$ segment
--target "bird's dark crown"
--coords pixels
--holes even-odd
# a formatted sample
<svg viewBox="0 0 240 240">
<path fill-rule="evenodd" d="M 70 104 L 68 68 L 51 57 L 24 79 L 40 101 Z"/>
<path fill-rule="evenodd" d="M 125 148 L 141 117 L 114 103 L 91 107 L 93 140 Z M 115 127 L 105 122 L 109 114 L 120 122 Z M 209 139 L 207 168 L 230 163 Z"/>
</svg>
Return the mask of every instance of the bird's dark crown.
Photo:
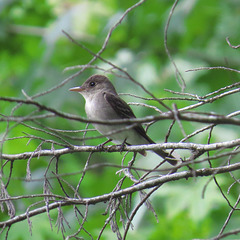
<svg viewBox="0 0 240 240">
<path fill-rule="evenodd" d="M 112 92 L 116 93 L 116 91 L 113 85 L 107 77 L 103 75 L 93 75 L 90 77 L 83 83 L 82 88 L 84 88 L 91 91 L 91 89 L 94 90 L 98 90 L 98 89 L 111 91 Z"/>
</svg>

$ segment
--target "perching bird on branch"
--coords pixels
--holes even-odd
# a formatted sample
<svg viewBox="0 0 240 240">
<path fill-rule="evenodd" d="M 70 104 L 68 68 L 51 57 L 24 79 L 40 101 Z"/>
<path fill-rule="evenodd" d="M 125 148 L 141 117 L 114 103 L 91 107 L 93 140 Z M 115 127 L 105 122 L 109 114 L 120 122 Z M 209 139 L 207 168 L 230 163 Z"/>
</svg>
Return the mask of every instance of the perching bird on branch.
<svg viewBox="0 0 240 240">
<path fill-rule="evenodd" d="M 88 118 L 92 120 L 105 121 L 114 120 L 129 119 L 136 118 L 132 110 L 127 103 L 120 98 L 115 89 L 113 85 L 107 77 L 102 75 L 93 75 L 84 82 L 82 86 L 76 87 L 69 89 L 71 91 L 75 91 L 80 93 L 85 99 L 85 110 Z M 146 133 L 144 129 L 141 124 L 129 124 L 125 123 L 113 124 L 107 124 L 93 123 L 96 130 L 106 137 L 111 141 L 118 144 L 136 145 L 149 144 L 156 144 Z M 159 150 L 154 150 L 154 152 L 168 162 L 173 165 L 177 164 L 179 159 L 178 159 L 164 150 L 158 149 Z M 143 150 L 139 152 L 145 156 L 147 151 Z"/>
</svg>

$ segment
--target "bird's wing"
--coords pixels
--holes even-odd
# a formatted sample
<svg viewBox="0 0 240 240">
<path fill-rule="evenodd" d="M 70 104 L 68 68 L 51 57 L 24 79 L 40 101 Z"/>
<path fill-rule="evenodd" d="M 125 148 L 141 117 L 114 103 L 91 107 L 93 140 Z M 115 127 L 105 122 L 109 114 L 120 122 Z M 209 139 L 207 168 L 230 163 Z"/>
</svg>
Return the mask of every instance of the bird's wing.
<svg viewBox="0 0 240 240">
<path fill-rule="evenodd" d="M 128 104 L 119 97 L 118 96 L 111 93 L 106 93 L 105 91 L 104 96 L 106 100 L 110 105 L 119 117 L 121 119 L 123 119 L 136 118 L 136 117 L 131 109 Z M 150 143 L 154 143 L 147 135 L 144 129 L 141 124 L 139 124 L 132 128 L 134 129 L 143 137 Z"/>
</svg>

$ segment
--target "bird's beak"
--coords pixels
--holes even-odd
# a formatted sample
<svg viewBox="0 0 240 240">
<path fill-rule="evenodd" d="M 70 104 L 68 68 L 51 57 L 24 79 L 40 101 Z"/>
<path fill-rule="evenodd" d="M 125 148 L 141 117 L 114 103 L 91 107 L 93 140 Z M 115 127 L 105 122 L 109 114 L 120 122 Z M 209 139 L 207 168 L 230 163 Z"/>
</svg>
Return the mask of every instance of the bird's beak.
<svg viewBox="0 0 240 240">
<path fill-rule="evenodd" d="M 69 89 L 69 91 L 81 92 L 85 90 L 83 87 L 79 86 L 78 87 L 74 87 Z"/>
</svg>

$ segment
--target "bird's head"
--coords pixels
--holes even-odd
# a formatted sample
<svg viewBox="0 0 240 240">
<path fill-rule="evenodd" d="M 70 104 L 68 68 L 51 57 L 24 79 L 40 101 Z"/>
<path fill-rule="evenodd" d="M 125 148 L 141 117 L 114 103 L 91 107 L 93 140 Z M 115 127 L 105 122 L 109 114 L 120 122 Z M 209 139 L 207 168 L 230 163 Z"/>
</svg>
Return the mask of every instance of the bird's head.
<svg viewBox="0 0 240 240">
<path fill-rule="evenodd" d="M 117 94 L 115 89 L 113 85 L 107 77 L 102 75 L 94 75 L 90 77 L 80 86 L 71 88 L 68 90 L 78 92 L 84 96 L 84 98 L 89 97 L 89 95 L 94 95 L 100 92 L 109 92 L 115 94 Z"/>
</svg>

